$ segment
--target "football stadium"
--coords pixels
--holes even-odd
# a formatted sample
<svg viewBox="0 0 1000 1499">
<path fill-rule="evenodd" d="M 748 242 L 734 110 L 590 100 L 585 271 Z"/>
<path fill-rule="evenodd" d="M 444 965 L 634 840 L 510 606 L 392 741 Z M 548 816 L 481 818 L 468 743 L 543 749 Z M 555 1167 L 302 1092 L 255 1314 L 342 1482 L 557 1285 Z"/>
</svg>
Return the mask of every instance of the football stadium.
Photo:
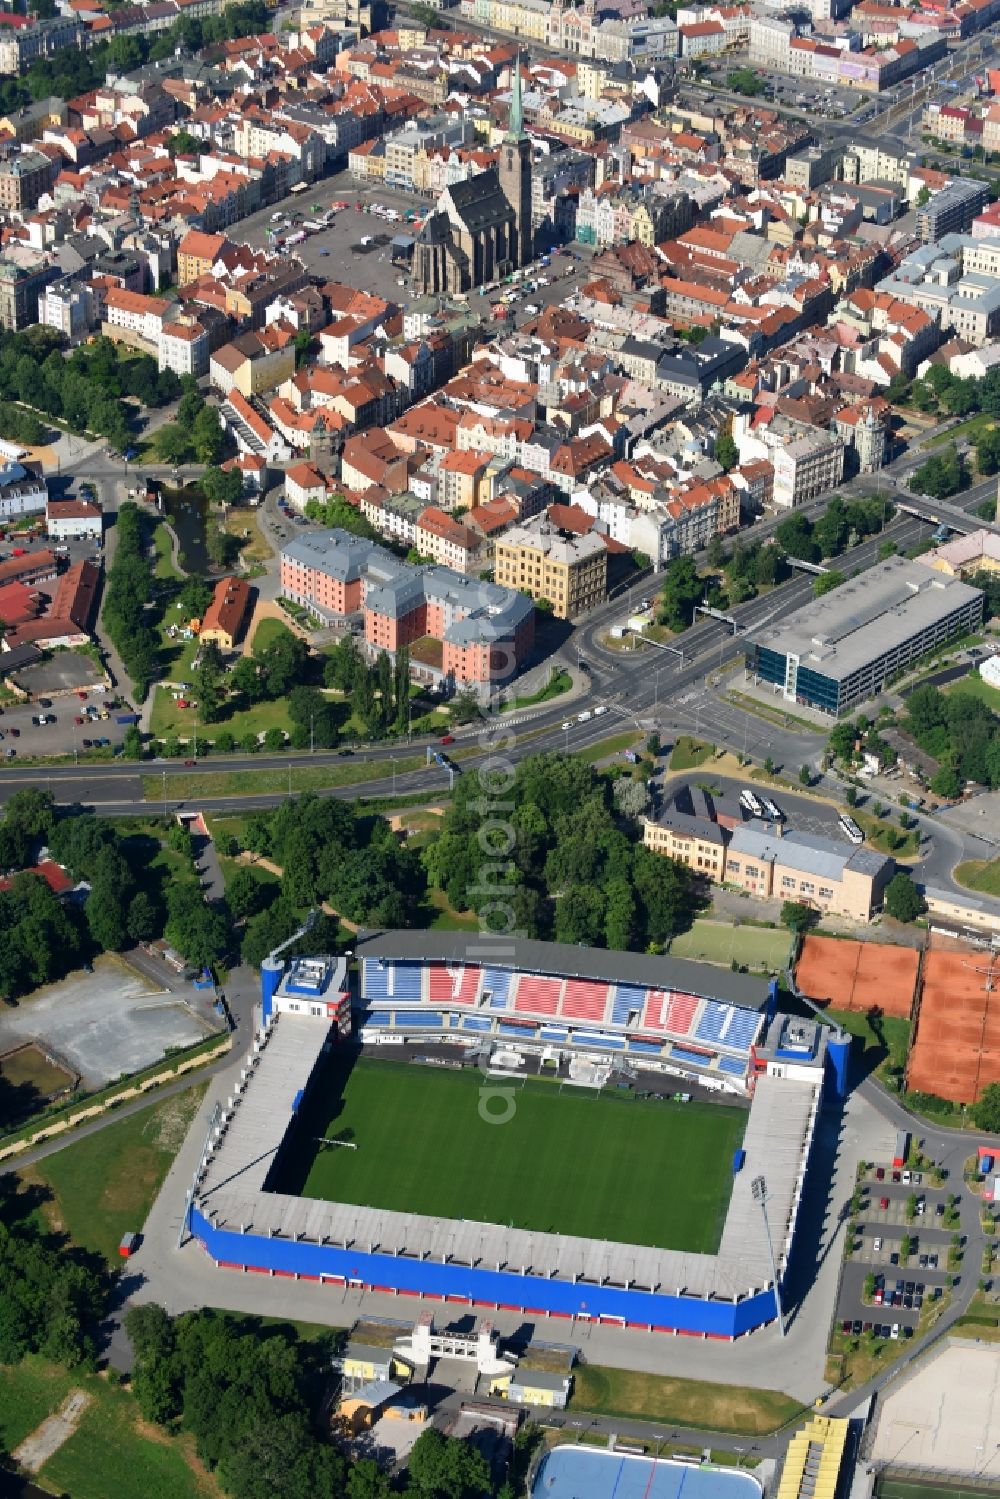
<svg viewBox="0 0 1000 1499">
<path fill-rule="evenodd" d="M 262 1026 L 238 1086 L 212 1129 L 189 1198 L 188 1226 L 218 1266 L 486 1308 L 731 1339 L 772 1321 L 777 1313 L 771 1250 L 779 1284 L 787 1266 L 824 1083 L 840 1089 L 843 1058 L 832 1054 L 817 1024 L 777 1013 L 775 988 L 758 979 L 684 960 L 522 941 L 478 955 L 468 933 L 403 932 L 359 934 L 353 958 L 267 959 L 262 970 Z M 760 1178 L 766 1181 L 766 1218 L 760 1203 Z"/>
</svg>

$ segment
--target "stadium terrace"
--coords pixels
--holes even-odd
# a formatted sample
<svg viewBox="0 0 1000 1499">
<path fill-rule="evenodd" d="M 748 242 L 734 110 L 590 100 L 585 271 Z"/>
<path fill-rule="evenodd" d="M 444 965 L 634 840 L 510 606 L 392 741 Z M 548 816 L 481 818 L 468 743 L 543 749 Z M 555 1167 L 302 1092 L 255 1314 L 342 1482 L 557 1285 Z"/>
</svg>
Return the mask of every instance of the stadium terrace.
<svg viewBox="0 0 1000 1499">
<path fill-rule="evenodd" d="M 474 961 L 477 938 L 461 933 L 393 932 L 358 936 L 356 983 L 344 958 L 267 959 L 262 969 L 263 1026 L 239 1084 L 211 1135 L 192 1190 L 189 1229 L 220 1267 L 534 1315 L 732 1339 L 773 1321 L 777 1307 L 761 1213 L 751 1189 L 754 1178 L 766 1172 L 769 1216 L 779 1282 L 786 1272 L 829 1061 L 835 1089 L 843 1079 L 817 1025 L 775 1013 L 776 989 L 750 977 L 683 960 L 522 941 L 510 943 L 511 957 Z M 588 1078 L 619 1087 L 648 1079 L 690 1081 L 724 1099 L 749 1098 L 747 1122 L 717 1252 L 712 1255 L 617 1241 L 613 1220 L 599 1239 L 346 1202 L 321 1201 L 279 1190 L 288 1159 L 310 1150 L 300 1120 L 335 1046 L 355 1055 L 361 1041 L 366 1057 L 389 1045 L 394 1063 L 425 1063 L 429 1090 L 437 1067 L 480 1067 L 485 1084 L 510 1078 L 517 1059 L 556 1065 L 567 1090 Z M 498 1057 L 506 1072 L 490 1073 Z"/>
</svg>

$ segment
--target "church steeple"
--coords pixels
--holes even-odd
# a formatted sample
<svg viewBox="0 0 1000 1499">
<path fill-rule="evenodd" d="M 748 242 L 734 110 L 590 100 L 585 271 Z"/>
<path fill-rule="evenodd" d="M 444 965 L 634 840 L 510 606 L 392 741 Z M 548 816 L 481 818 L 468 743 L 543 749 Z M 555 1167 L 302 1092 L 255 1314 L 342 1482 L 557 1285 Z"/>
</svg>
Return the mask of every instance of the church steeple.
<svg viewBox="0 0 1000 1499">
<path fill-rule="evenodd" d="M 524 139 L 523 106 L 520 55 L 519 50 L 516 56 L 506 139 L 515 142 Z"/>
</svg>

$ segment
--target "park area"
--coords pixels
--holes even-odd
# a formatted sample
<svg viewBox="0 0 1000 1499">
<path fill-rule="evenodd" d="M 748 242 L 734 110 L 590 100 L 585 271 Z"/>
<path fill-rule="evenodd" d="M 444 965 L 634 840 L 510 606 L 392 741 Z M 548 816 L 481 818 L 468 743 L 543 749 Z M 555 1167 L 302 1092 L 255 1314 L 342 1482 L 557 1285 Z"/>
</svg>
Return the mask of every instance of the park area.
<svg viewBox="0 0 1000 1499">
<path fill-rule="evenodd" d="M 480 1074 L 368 1059 L 354 1060 L 333 1052 L 304 1106 L 298 1136 L 303 1148 L 292 1153 L 276 1188 L 315 1198 L 448 1218 L 511 1224 L 520 1228 L 706 1253 L 717 1249 L 731 1194 L 733 1152 L 742 1142 L 747 1112 L 722 1105 L 650 1100 L 562 1089 L 552 1080 L 528 1080 L 515 1096 L 516 1113 L 500 1130 L 479 1115 Z M 315 1137 L 350 1141 L 356 1149 L 315 1147 Z"/>
<path fill-rule="evenodd" d="M 907 1087 L 959 1103 L 974 1103 L 985 1085 L 1000 1081 L 1000 1004 L 995 987 L 995 966 L 987 952 L 945 938 L 932 936 L 930 950 L 924 955 L 923 978 L 916 1035 L 909 1059 Z"/>
<path fill-rule="evenodd" d="M 920 959 L 919 951 L 905 947 L 807 935 L 804 940 L 795 975 L 798 989 L 816 1003 L 829 1003 L 833 1009 L 865 1013 L 878 1008 L 886 1016 L 907 1019 L 911 1013 Z"/>
<path fill-rule="evenodd" d="M 671 956 L 729 966 L 734 962 L 751 970 L 765 969 L 770 973 L 776 973 L 785 967 L 789 957 L 790 937 L 787 931 L 746 925 L 698 919 L 689 930 L 672 939 L 669 949 Z"/>
</svg>

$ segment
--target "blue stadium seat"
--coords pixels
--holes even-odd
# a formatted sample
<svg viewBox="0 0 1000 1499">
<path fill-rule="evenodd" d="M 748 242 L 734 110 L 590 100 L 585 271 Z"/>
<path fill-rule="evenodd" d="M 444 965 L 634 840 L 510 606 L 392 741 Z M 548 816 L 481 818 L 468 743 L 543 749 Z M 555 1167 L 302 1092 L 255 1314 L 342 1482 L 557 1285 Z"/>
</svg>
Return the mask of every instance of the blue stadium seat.
<svg viewBox="0 0 1000 1499">
<path fill-rule="evenodd" d="M 397 1012 L 396 1023 L 398 1028 L 442 1028 L 443 1022 L 442 1016 L 439 1012 L 408 1011 L 404 1012 Z"/>
<path fill-rule="evenodd" d="M 364 1017 L 363 1024 L 374 1026 L 388 1026 L 391 1022 L 391 1013 L 387 1010 L 381 1010 L 379 1011 L 372 1011 Z"/>
<path fill-rule="evenodd" d="M 695 1039 L 711 1043 L 720 1041 L 724 1035 L 730 1015 L 731 1007 L 709 998 L 705 1003 L 704 1009 L 695 1033 Z"/>
<path fill-rule="evenodd" d="M 534 1040 L 536 1037 L 536 1028 L 532 1026 L 526 1027 L 522 1025 L 506 1024 L 501 1022 L 498 1026 L 498 1033 L 518 1037 L 525 1040 L 530 1039 Z"/>
<path fill-rule="evenodd" d="M 718 1061 L 718 1070 L 736 1076 L 744 1077 L 748 1063 L 745 1058 L 721 1056 Z"/>
<path fill-rule="evenodd" d="M 380 960 L 372 958 L 363 958 L 364 974 L 364 996 L 369 999 L 384 999 L 388 997 L 388 969 Z"/>
<path fill-rule="evenodd" d="M 662 1044 L 653 1042 L 637 1040 L 631 1039 L 628 1043 L 628 1051 L 633 1052 L 657 1055 L 661 1054 L 663 1049 Z"/>
<path fill-rule="evenodd" d="M 688 1064 L 707 1069 L 711 1064 L 712 1058 L 691 1050 L 677 1043 L 673 1043 L 670 1047 L 670 1055 L 675 1058 Z"/>
<path fill-rule="evenodd" d="M 395 962 L 388 965 L 388 997 L 396 999 L 419 1001 L 422 997 L 422 982 L 423 969 L 421 964 Z"/>
<path fill-rule="evenodd" d="M 611 1023 L 618 1025 L 626 1026 L 630 1012 L 642 1012 L 646 996 L 646 989 L 638 986 L 620 984 L 616 987 L 612 1004 Z"/>
<path fill-rule="evenodd" d="M 753 1042 L 760 1023 L 760 1016 L 758 1012 L 741 1008 L 734 1008 L 730 1024 L 724 1038 L 724 1044 L 731 1048 L 746 1051 Z"/>
<path fill-rule="evenodd" d="M 462 1018 L 462 1029 L 482 1032 L 491 1030 L 493 1023 L 489 1017 L 483 1016 L 464 1015 Z"/>
<path fill-rule="evenodd" d="M 513 975 L 509 971 L 490 967 L 484 970 L 482 984 L 483 991 L 490 991 L 490 997 L 487 1007 L 492 1010 L 503 1010 L 507 1008 L 510 989 Z"/>
<path fill-rule="evenodd" d="M 570 1039 L 573 1044 L 589 1047 L 597 1047 L 607 1049 L 624 1050 L 626 1045 L 626 1038 L 621 1036 L 598 1033 L 582 1033 L 574 1033 Z"/>
</svg>

